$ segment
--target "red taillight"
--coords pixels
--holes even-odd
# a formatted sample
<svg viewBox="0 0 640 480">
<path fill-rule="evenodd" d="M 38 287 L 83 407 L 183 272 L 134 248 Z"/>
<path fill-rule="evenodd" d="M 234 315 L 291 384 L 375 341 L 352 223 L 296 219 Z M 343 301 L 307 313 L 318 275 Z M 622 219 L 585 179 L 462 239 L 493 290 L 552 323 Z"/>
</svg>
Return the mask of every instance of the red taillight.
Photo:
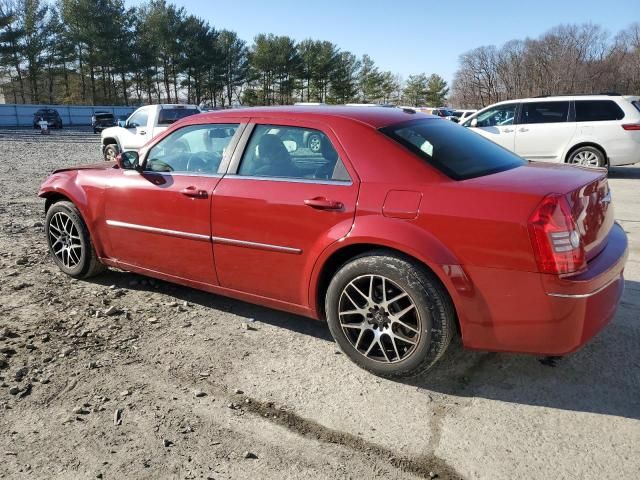
<svg viewBox="0 0 640 480">
<path fill-rule="evenodd" d="M 640 131 L 640 124 L 623 124 L 622 127 L 624 130 L 631 131 Z"/>
<path fill-rule="evenodd" d="M 553 194 L 543 199 L 529 219 L 528 228 L 537 262 L 540 272 L 563 275 L 577 272 L 586 268 L 586 261 L 583 242 L 575 224 L 568 202 L 564 196 Z"/>
</svg>

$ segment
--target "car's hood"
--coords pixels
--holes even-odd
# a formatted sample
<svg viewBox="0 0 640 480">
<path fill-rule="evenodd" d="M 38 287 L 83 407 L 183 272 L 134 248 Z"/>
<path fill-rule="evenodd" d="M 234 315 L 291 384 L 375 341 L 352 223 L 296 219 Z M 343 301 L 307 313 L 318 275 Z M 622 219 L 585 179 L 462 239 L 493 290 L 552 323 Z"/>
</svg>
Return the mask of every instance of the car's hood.
<svg viewBox="0 0 640 480">
<path fill-rule="evenodd" d="M 102 131 L 101 136 L 102 139 L 109 137 L 117 137 L 119 133 L 120 133 L 127 130 L 122 127 L 118 126 L 114 126 L 106 129 Z"/>
<path fill-rule="evenodd" d="M 58 173 L 67 171 L 88 170 L 105 170 L 116 167 L 116 161 L 103 161 L 96 163 L 76 166 L 57 169 L 51 173 Z"/>
</svg>

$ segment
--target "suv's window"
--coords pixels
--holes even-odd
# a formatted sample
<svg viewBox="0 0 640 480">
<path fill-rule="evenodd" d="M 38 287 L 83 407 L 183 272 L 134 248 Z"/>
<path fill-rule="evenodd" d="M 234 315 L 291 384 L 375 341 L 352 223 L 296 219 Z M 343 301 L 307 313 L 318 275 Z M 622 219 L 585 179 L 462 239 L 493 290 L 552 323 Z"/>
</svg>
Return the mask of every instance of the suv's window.
<svg viewBox="0 0 640 480">
<path fill-rule="evenodd" d="M 640 101 L 632 101 L 631 103 L 640 111 Z"/>
<path fill-rule="evenodd" d="M 516 155 L 468 129 L 461 128 L 452 122 L 433 119 L 420 119 L 383 128 L 382 132 L 394 139 L 455 180 L 461 180 L 490 174 L 514 168 L 522 165 L 526 162 Z"/>
<path fill-rule="evenodd" d="M 565 122 L 568 120 L 569 106 L 569 101 L 557 101 L 555 102 L 527 102 L 522 104 L 521 123 L 527 124 L 546 123 L 556 123 Z"/>
<path fill-rule="evenodd" d="M 613 101 L 609 100 L 575 100 L 576 122 L 602 121 L 613 120 L 619 120 L 624 118 L 624 113 L 620 107 Z"/>
<path fill-rule="evenodd" d="M 199 113 L 199 110 L 192 108 L 163 108 L 159 113 L 158 121 L 158 125 L 169 125 L 183 118 Z"/>
<path fill-rule="evenodd" d="M 499 105 L 484 112 L 477 117 L 477 127 L 488 127 L 510 125 L 514 123 L 516 108 L 517 104 L 508 104 L 504 105 Z"/>
<path fill-rule="evenodd" d="M 128 124 L 131 127 L 146 127 L 148 122 L 148 110 L 143 110 L 133 114 L 130 118 Z"/>
<path fill-rule="evenodd" d="M 208 124 L 188 126 L 175 131 L 152 147 L 148 155 L 145 170 L 159 172 L 163 172 L 216 174 L 227 147 L 238 128 L 238 124 Z"/>
<path fill-rule="evenodd" d="M 300 179 L 350 181 L 350 179 L 342 161 L 329 139 L 325 134 L 317 130 L 295 127 L 271 125 L 257 125 L 245 150 L 237 174 L 247 176 L 289 178 Z"/>
</svg>

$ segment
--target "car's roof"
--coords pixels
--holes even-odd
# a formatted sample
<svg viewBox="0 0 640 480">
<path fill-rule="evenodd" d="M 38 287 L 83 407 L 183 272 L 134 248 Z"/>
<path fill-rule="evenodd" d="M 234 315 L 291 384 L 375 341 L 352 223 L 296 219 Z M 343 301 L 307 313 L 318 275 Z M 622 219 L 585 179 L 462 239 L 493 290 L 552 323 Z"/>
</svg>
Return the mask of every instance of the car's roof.
<svg viewBox="0 0 640 480">
<path fill-rule="evenodd" d="M 370 126 L 374 128 L 380 128 L 385 126 L 419 118 L 437 118 L 432 116 L 423 114 L 413 110 L 396 108 L 380 107 L 328 106 L 279 106 L 277 107 L 254 107 L 214 111 L 201 114 L 200 118 L 207 117 L 212 120 L 227 117 L 238 117 L 245 118 L 266 116 L 285 119 L 304 119 L 329 120 L 333 118 L 340 118 L 353 120 Z"/>
<path fill-rule="evenodd" d="M 587 100 L 606 100 L 627 99 L 629 98 L 619 95 L 598 94 L 590 95 L 586 95 L 573 95 L 551 96 L 527 97 L 529 98 L 512 99 L 494 103 L 493 105 L 507 104 L 517 102 L 523 103 L 534 102 L 557 101 Z"/>
</svg>

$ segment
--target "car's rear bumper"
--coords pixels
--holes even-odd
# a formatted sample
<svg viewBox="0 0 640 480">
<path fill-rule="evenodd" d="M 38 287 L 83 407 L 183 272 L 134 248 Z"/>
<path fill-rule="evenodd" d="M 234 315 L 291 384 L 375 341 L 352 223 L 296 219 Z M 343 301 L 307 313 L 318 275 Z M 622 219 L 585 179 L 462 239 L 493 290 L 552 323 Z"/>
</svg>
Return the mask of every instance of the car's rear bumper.
<svg viewBox="0 0 640 480">
<path fill-rule="evenodd" d="M 615 223 L 607 239 L 607 246 L 598 256 L 590 261 L 586 272 L 569 278 L 561 278 L 551 275 L 471 267 L 465 268 L 474 287 L 474 294 L 455 303 L 473 314 L 466 314 L 459 308 L 461 327 L 465 346 L 477 349 L 551 355 L 563 355 L 579 349 L 613 319 L 624 289 L 623 271 L 628 252 L 626 233 Z"/>
</svg>

